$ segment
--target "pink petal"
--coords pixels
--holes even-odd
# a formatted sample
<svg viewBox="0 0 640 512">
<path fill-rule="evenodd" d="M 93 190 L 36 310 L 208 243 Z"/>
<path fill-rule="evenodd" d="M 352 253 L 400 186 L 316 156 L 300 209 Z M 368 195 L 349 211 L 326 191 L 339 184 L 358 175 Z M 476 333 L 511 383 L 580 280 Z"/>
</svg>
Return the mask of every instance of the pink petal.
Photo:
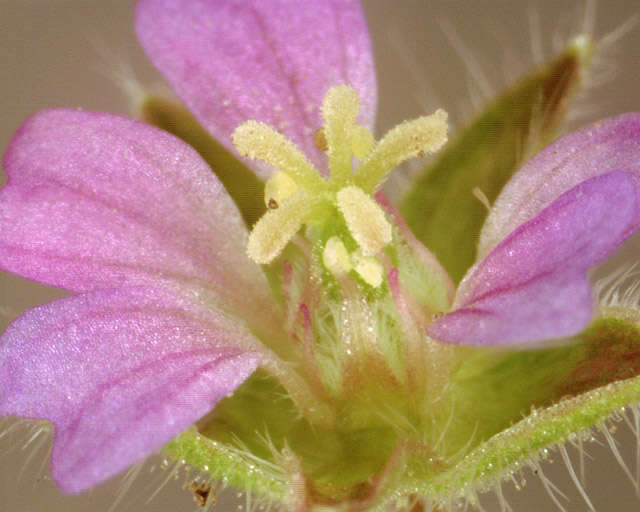
<svg viewBox="0 0 640 512">
<path fill-rule="evenodd" d="M 232 306 L 246 313 L 269 308 L 270 300 L 266 281 L 259 267 L 245 256 L 247 232 L 239 213 L 221 184 L 195 151 L 181 141 L 158 129 L 127 119 L 106 114 L 66 110 L 43 111 L 27 121 L 14 137 L 4 157 L 8 183 L 0 192 L 0 268 L 42 282 L 76 291 L 84 291 L 124 285 L 153 284 L 163 280 L 197 281 L 213 288 Z"/>
<path fill-rule="evenodd" d="M 454 305 L 454 311 L 429 326 L 428 333 L 432 338 L 451 343 L 478 344 L 501 344 L 513 342 L 533 342 L 570 336 L 584 329 L 592 317 L 593 300 L 587 278 L 587 270 L 610 254 L 640 226 L 640 179 L 632 173 L 616 171 L 584 181 L 565 193 L 531 220 L 519 227 L 503 241 L 482 261 L 471 269 L 460 285 Z"/>
<path fill-rule="evenodd" d="M 137 7 L 136 26 L 139 39 L 151 59 L 203 125 L 213 136 L 233 151 L 229 135 L 239 124 L 250 119 L 266 122 L 280 130 L 298 144 L 321 169 L 326 167 L 325 157 L 312 143 L 313 133 L 321 126 L 319 107 L 328 87 L 346 82 L 358 90 L 363 101 L 362 122 L 369 127 L 373 126 L 376 102 L 375 74 L 365 18 L 359 3 L 352 0 L 262 0 L 255 2 L 240 0 L 142 0 Z"/>
<path fill-rule="evenodd" d="M 585 180 L 618 169 L 623 169 L 635 173 L 640 173 L 640 113 L 631 113 L 599 121 L 585 128 L 562 137 L 541 151 L 517 172 L 505 187 L 496 201 L 482 231 L 478 249 L 478 259 L 485 257 L 489 252 L 495 246 L 518 226 L 531 219 L 563 193 Z"/>
<path fill-rule="evenodd" d="M 230 393 L 252 373 L 259 363 L 258 356 L 241 348 L 241 344 L 253 344 L 251 336 L 234 325 L 221 314 L 211 311 L 206 318 L 187 301 L 166 290 L 147 288 L 106 290 L 73 296 L 34 309 L 24 314 L 7 329 L 0 343 L 0 416 L 13 415 L 51 421 L 55 428 L 52 468 L 53 478 L 64 491 L 72 493 L 80 492 L 108 478 L 151 453 L 210 411 L 219 400 Z"/>
</svg>

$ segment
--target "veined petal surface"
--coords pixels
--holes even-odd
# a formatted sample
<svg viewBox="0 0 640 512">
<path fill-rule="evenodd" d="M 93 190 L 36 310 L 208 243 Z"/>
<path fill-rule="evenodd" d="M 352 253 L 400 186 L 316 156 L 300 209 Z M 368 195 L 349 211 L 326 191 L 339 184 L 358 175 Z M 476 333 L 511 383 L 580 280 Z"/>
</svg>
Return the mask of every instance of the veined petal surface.
<svg viewBox="0 0 640 512">
<path fill-rule="evenodd" d="M 473 344 L 499 344 L 525 342 L 537 342 L 574 335 L 586 327 L 591 318 L 593 310 L 593 299 L 587 277 L 587 270 L 613 252 L 621 243 L 638 229 L 640 218 L 640 179 L 633 174 L 621 171 L 615 171 L 584 181 L 562 195 L 534 218 L 520 226 L 494 249 L 465 276 L 458 289 L 452 313 L 446 315 L 429 326 L 428 334 L 438 340 L 454 343 Z"/>
<path fill-rule="evenodd" d="M 376 93 L 375 73 L 365 18 L 358 2 L 351 0 L 262 0 L 255 2 L 240 0 L 142 0 L 137 6 L 136 25 L 138 36 L 149 57 L 205 128 L 218 140 L 233 151 L 230 135 L 237 126 L 249 119 L 264 122 L 275 127 L 293 141 L 322 169 L 326 169 L 326 156 L 313 145 L 312 135 L 322 125 L 319 108 L 329 86 L 346 83 L 355 88 L 362 99 L 361 122 L 371 128 L 375 119 Z"/>
<path fill-rule="evenodd" d="M 599 121 L 582 129 L 562 137 L 542 150 L 522 167 L 505 186 L 495 202 L 481 232 L 478 248 L 478 260 L 486 256 L 499 242 L 520 225 L 531 219 L 563 193 L 587 179 L 619 169 L 640 174 L 640 113 L 629 113 Z"/>
<path fill-rule="evenodd" d="M 238 210 L 218 180 L 195 151 L 178 139 L 160 130 L 132 120 L 107 114 L 68 110 L 49 110 L 37 114 L 26 122 L 14 137 L 3 159 L 9 182 L 0 192 L 0 268 L 34 280 L 76 291 L 84 291 L 128 285 L 154 284 L 164 280 L 195 282 L 211 288 L 235 310 L 244 313 L 267 310 L 271 301 L 263 272 L 244 254 L 248 235 Z"/>
<path fill-rule="evenodd" d="M 115 290 L 103 290 L 72 296 L 28 311 L 13 323 L 2 336 L 0 346 L 0 416 L 11 415 L 51 421 L 56 429 L 52 457 L 52 475 L 62 490 L 73 493 L 80 492 L 106 479 L 156 450 L 212 409 L 216 402 L 230 393 L 254 371 L 259 363 L 259 355 L 242 347 L 256 343 L 252 337 L 220 313 L 212 309 L 205 313 L 186 297 L 166 289 L 144 287 Z"/>
</svg>

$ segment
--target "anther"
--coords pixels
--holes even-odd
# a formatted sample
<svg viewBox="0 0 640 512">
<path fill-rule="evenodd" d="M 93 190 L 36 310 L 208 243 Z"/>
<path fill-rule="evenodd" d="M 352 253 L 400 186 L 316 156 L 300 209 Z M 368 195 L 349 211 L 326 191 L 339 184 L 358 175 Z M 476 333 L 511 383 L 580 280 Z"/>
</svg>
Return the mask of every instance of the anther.
<svg viewBox="0 0 640 512">
<path fill-rule="evenodd" d="M 285 201 L 296 194 L 299 189 L 298 185 L 285 173 L 281 171 L 277 171 L 267 182 L 264 190 L 265 202 L 268 208 L 272 209 L 276 208 Z"/>
<path fill-rule="evenodd" d="M 447 112 L 438 109 L 434 114 L 409 121 L 404 122 L 392 129 L 376 144 L 360 167 L 355 177 L 355 183 L 367 193 L 373 193 L 392 169 L 408 159 L 438 150 L 447 141 Z"/>
<path fill-rule="evenodd" d="M 347 273 L 352 269 L 351 258 L 346 248 L 341 240 L 337 237 L 333 235 L 326 243 L 323 252 L 323 264 L 334 276 L 338 277 Z"/>
<path fill-rule="evenodd" d="M 251 159 L 263 161 L 276 169 L 283 171 L 299 185 L 316 186 L 320 185 L 323 181 L 318 172 L 301 151 L 297 148 L 295 144 L 267 124 L 251 120 L 237 127 L 232 135 L 232 140 L 239 153 Z"/>
<path fill-rule="evenodd" d="M 351 234 L 362 250 L 364 255 L 370 256 L 379 253 L 392 239 L 392 230 L 381 207 L 369 196 L 356 186 L 349 186 L 340 190 L 337 194 L 337 203 Z"/>
<path fill-rule="evenodd" d="M 328 146 L 329 165 L 332 179 L 339 183 L 346 184 L 353 174 L 351 166 L 352 149 L 351 139 L 356 123 L 356 118 L 360 109 L 360 101 L 357 93 L 352 87 L 341 85 L 329 89 L 322 102 L 322 116 L 325 122 L 324 133 Z"/>
<path fill-rule="evenodd" d="M 261 264 L 268 264 L 276 258 L 304 223 L 313 205 L 305 197 L 295 196 L 277 208 L 269 210 L 256 224 L 250 233 L 247 248 L 247 254 L 255 262 Z"/>
<path fill-rule="evenodd" d="M 379 287 L 382 283 L 383 279 L 383 268 L 379 261 L 375 258 L 362 256 L 361 257 L 355 256 L 355 270 L 358 274 L 366 283 L 375 288 Z"/>
<path fill-rule="evenodd" d="M 337 276 L 355 270 L 370 286 L 380 286 L 383 276 L 382 265 L 373 257 L 392 241 L 392 228 L 382 209 L 370 195 L 391 169 L 406 159 L 434 151 L 446 142 L 447 126 L 447 114 L 439 109 L 432 115 L 403 123 L 390 131 L 376 144 L 371 132 L 356 121 L 360 108 L 360 101 L 357 92 L 349 86 L 342 85 L 329 88 L 322 105 L 323 126 L 313 136 L 314 143 L 319 150 L 326 151 L 329 158 L 330 176 L 326 180 L 294 143 L 268 125 L 255 121 L 248 121 L 239 126 L 231 137 L 240 155 L 265 162 L 277 170 L 265 185 L 265 202 L 269 210 L 256 224 L 249 236 L 247 253 L 256 263 L 265 264 L 273 261 L 302 226 L 337 222 L 345 226 L 359 247 L 355 254 L 350 254 L 340 239 L 334 236 L 326 242 L 322 256 L 325 267 Z M 355 175 L 352 167 L 354 157 L 362 162 Z M 344 221 L 332 215 L 337 205 Z"/>
</svg>

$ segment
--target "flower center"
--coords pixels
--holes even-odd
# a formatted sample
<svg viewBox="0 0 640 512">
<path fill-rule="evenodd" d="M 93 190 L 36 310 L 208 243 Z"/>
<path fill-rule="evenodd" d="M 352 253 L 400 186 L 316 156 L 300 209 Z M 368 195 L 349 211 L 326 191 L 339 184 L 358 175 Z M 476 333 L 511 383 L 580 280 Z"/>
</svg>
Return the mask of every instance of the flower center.
<svg viewBox="0 0 640 512">
<path fill-rule="evenodd" d="M 437 150 L 447 141 L 446 113 L 440 109 L 431 115 L 402 123 L 391 130 L 380 140 L 376 142 L 371 132 L 356 122 L 360 107 L 360 101 L 356 91 L 349 86 L 341 85 L 329 89 L 323 101 L 321 113 L 325 124 L 314 136 L 314 143 L 328 154 L 330 175 L 325 179 L 299 149 L 289 140 L 268 125 L 255 121 L 246 121 L 233 132 L 232 140 L 241 155 L 263 161 L 278 170 L 265 185 L 265 200 L 268 210 L 255 225 L 250 233 L 247 251 L 250 258 L 259 264 L 267 264 L 274 260 L 303 225 L 324 227 L 338 225 L 346 229 L 336 228 L 331 236 L 323 238 L 322 259 L 326 268 L 335 275 L 355 271 L 365 282 L 375 287 L 382 283 L 382 267 L 376 257 L 392 239 L 392 229 L 383 211 L 371 196 L 392 169 L 407 159 Z M 354 172 L 353 165 L 354 158 L 361 163 Z"/>
</svg>

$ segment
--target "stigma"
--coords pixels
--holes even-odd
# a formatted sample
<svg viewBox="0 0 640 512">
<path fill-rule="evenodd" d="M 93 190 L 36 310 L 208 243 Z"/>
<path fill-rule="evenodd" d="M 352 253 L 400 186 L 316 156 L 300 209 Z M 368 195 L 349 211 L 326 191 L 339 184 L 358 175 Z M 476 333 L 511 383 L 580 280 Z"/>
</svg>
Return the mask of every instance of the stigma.
<svg viewBox="0 0 640 512">
<path fill-rule="evenodd" d="M 443 111 L 402 123 L 391 130 L 378 141 L 368 129 L 357 123 L 360 101 L 357 92 L 349 86 L 339 85 L 329 89 L 323 100 L 321 111 L 324 124 L 314 135 L 314 144 L 328 156 L 329 176 L 324 178 L 297 146 L 269 125 L 251 120 L 238 126 L 231 137 L 240 155 L 265 162 L 277 170 L 265 185 L 265 202 L 268 210 L 254 226 L 249 236 L 247 254 L 255 263 L 268 264 L 274 260 L 303 226 L 319 226 L 322 236 L 314 242 L 321 244 L 323 264 L 336 278 L 352 271 L 371 286 L 376 287 L 382 282 L 383 270 L 376 257 L 392 240 L 392 228 L 384 212 L 372 196 L 393 168 L 408 159 L 438 150 L 447 141 L 447 114 Z M 354 160 L 360 163 L 354 170 Z"/>
</svg>

